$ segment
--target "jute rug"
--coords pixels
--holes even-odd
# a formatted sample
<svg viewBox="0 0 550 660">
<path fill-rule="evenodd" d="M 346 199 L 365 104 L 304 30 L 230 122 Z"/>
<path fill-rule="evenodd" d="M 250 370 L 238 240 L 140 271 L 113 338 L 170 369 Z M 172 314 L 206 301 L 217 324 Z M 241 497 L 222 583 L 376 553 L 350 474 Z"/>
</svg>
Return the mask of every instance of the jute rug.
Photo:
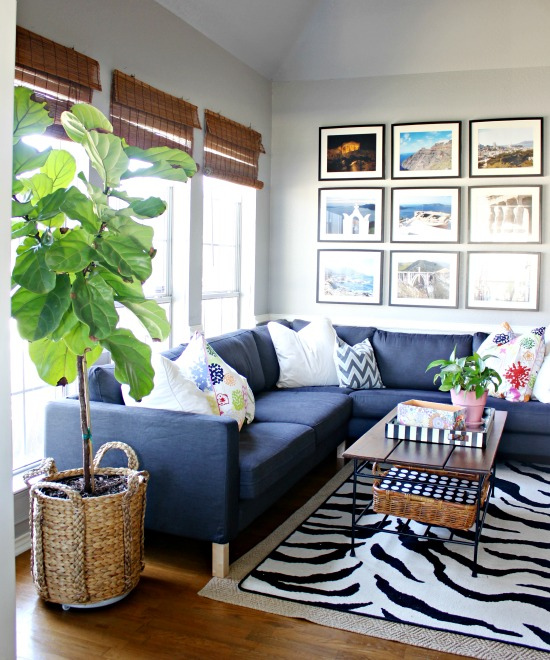
<svg viewBox="0 0 550 660">
<path fill-rule="evenodd" d="M 320 492 L 263 542 L 231 566 L 230 575 L 227 579 L 213 578 L 199 594 L 209 598 L 286 616 L 301 618 L 323 625 L 423 647 L 472 657 L 505 660 L 549 658 L 550 647 L 550 467 L 511 462 L 497 466 L 497 490 L 490 505 L 479 550 L 477 578 L 472 577 L 473 547 L 418 539 L 364 530 L 358 539 L 356 557 L 350 557 L 351 481 L 352 464 L 348 464 Z M 455 538 L 469 540 L 472 532 L 458 532 Z M 410 528 L 422 533 L 426 526 L 413 523 Z M 361 496 L 365 502 L 369 495 L 366 486 Z M 382 518 L 372 514 L 372 523 Z"/>
</svg>

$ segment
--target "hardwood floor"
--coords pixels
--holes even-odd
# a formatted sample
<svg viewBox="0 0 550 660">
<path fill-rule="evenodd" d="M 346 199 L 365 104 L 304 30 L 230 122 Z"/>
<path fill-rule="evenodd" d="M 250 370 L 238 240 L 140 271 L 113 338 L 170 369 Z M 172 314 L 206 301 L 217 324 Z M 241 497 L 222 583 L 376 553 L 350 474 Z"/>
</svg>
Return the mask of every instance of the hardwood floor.
<svg viewBox="0 0 550 660">
<path fill-rule="evenodd" d="M 461 657 L 324 627 L 298 619 L 292 619 L 214 601 L 196 595 L 210 578 L 211 544 L 147 532 L 146 538 L 146 567 L 138 587 L 123 601 L 106 608 L 63 611 L 60 606 L 44 603 L 36 594 L 30 575 L 28 551 L 17 558 L 17 658 L 28 660 L 162 659 L 247 658 L 320 658 L 345 659 L 364 658 L 418 660 L 447 659 Z M 343 464 L 335 457 L 328 459 L 247 530 L 231 546 L 231 561 L 244 554 L 272 531 L 319 490 Z"/>
</svg>

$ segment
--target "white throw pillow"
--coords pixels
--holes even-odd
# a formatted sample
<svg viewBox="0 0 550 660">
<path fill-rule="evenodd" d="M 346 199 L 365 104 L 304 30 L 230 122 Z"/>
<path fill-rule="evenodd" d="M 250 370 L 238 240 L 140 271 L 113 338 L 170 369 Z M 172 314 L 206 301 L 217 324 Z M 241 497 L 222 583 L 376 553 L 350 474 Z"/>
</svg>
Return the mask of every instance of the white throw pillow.
<svg viewBox="0 0 550 660">
<path fill-rule="evenodd" d="M 280 373 L 277 387 L 284 388 L 315 386 L 338 385 L 338 377 L 333 357 L 336 340 L 336 334 L 329 319 L 324 318 L 312 321 L 300 331 L 296 332 L 279 323 L 273 322 L 268 323 L 268 329 L 275 348 L 280 369 Z"/>
<path fill-rule="evenodd" d="M 533 398 L 545 403 L 550 403 L 550 355 L 547 355 L 544 360 L 536 378 L 533 390 Z"/>
<path fill-rule="evenodd" d="M 153 354 L 151 362 L 155 372 L 154 381 L 154 387 L 151 393 L 139 402 L 135 401 L 129 394 L 129 386 L 125 384 L 122 385 L 123 398 L 127 406 L 138 406 L 195 413 L 199 414 L 220 415 L 215 398 L 210 391 L 201 391 L 192 380 L 186 378 L 179 368 L 174 362 L 159 354 Z"/>
</svg>

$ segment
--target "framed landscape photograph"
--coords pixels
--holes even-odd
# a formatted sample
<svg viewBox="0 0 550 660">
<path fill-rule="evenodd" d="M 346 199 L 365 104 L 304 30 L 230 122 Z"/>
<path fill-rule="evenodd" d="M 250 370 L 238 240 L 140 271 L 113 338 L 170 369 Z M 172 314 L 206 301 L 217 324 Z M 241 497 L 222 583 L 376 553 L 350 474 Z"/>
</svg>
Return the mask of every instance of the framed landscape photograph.
<svg viewBox="0 0 550 660">
<path fill-rule="evenodd" d="M 378 242 L 382 240 L 383 217 L 383 188 L 326 188 L 319 190 L 319 208 L 318 241 Z"/>
<path fill-rule="evenodd" d="M 461 122 L 449 122 L 420 123 L 410 124 L 392 124 L 392 178 L 451 178 L 460 176 L 461 132 Z"/>
<path fill-rule="evenodd" d="M 468 257 L 468 274 L 467 308 L 471 308 L 538 311 L 538 297 L 539 285 L 540 253 L 490 252 L 469 252 Z"/>
<path fill-rule="evenodd" d="M 470 187 L 469 192 L 469 241 L 473 243 L 541 243 L 541 196 L 542 186 L 485 186 L 483 187 Z"/>
<path fill-rule="evenodd" d="M 453 308 L 458 306 L 458 252 L 392 251 L 390 255 L 390 305 L 399 305 L 429 307 L 446 307 Z"/>
<path fill-rule="evenodd" d="M 542 163 L 543 145 L 543 127 L 542 118 L 526 118 L 522 119 L 510 119 L 478 120 L 470 122 L 470 177 L 523 176 L 533 176 L 542 175 L 543 171 Z"/>
<path fill-rule="evenodd" d="M 384 125 L 372 125 L 370 126 L 355 126 L 323 127 L 319 128 L 319 180 L 364 179 L 379 179 L 384 178 Z"/>
<path fill-rule="evenodd" d="M 381 304 L 382 300 L 381 288 L 383 251 L 354 250 L 320 249 L 318 253 L 317 294 L 317 303 Z"/>
<path fill-rule="evenodd" d="M 460 201 L 460 187 L 451 188 L 392 188 L 391 233 L 391 242 L 447 243 L 458 242 L 459 236 Z"/>
</svg>

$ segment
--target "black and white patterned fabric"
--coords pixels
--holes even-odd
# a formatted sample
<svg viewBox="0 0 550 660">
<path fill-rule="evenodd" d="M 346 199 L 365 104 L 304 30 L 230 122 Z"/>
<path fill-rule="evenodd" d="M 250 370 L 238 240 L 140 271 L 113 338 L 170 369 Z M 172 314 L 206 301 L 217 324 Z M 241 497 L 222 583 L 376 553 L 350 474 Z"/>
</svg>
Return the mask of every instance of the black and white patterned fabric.
<svg viewBox="0 0 550 660">
<path fill-rule="evenodd" d="M 242 591 L 333 610 L 496 641 L 542 651 L 550 652 L 550 466 L 510 462 L 498 466 L 495 495 L 490 502 L 478 553 L 478 577 L 472 577 L 473 547 L 378 532 L 368 529 L 359 530 L 355 558 L 350 555 L 350 532 L 352 501 L 352 481 L 348 480 L 239 584 Z M 360 487 L 358 505 L 365 505 L 370 497 L 366 485 Z M 407 532 L 425 533 L 427 525 L 411 522 Z M 383 525 L 394 525 L 398 531 L 406 522 L 402 519 L 389 517 Z M 455 540 L 473 540 L 473 530 L 455 533 Z M 527 657 L 510 645 L 510 654 L 491 657 Z M 448 531 L 433 527 L 429 533 L 434 536 L 448 536 Z M 368 522 L 382 521 L 383 516 L 371 513 Z"/>
<path fill-rule="evenodd" d="M 340 387 L 347 387 L 355 389 L 371 389 L 382 388 L 383 385 L 372 346 L 369 340 L 367 339 L 360 343 L 350 346 L 338 337 L 335 349 L 335 361 L 338 377 Z"/>
</svg>

